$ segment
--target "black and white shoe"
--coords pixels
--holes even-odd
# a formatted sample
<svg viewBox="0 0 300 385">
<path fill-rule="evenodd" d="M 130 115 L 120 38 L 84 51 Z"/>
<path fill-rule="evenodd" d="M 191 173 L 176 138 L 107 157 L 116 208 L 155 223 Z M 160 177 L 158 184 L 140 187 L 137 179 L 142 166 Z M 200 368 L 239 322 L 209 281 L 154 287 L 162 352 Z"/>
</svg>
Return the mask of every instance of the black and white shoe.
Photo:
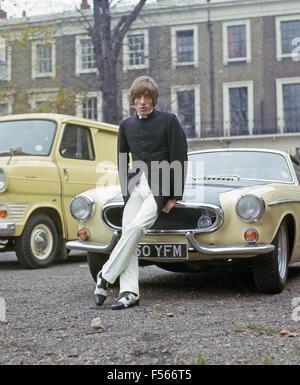
<svg viewBox="0 0 300 385">
<path fill-rule="evenodd" d="M 118 300 L 112 304 L 111 309 L 114 310 L 119 310 L 139 305 L 139 299 L 140 299 L 139 295 L 136 294 L 131 292 L 122 292 Z"/>
<path fill-rule="evenodd" d="M 101 306 L 107 297 L 107 293 L 108 283 L 102 276 L 102 272 L 100 271 L 97 276 L 97 282 L 96 287 L 94 293 L 94 297 L 96 305 Z"/>
</svg>

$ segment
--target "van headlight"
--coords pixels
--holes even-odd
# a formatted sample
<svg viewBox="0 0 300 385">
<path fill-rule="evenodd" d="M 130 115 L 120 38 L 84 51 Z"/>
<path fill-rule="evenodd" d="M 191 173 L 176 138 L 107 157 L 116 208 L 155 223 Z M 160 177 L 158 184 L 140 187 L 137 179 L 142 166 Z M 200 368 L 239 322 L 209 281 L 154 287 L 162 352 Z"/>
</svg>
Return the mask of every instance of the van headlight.
<svg viewBox="0 0 300 385">
<path fill-rule="evenodd" d="M 89 220 L 93 215 L 94 214 L 94 210 L 93 210 L 95 202 L 91 199 L 84 196 L 77 196 L 72 199 L 72 200 L 70 204 L 70 210 L 71 214 L 77 221 L 82 222 Z"/>
<path fill-rule="evenodd" d="M 251 194 L 245 194 L 238 199 L 236 206 L 236 211 L 239 217 L 243 220 L 247 222 L 251 222 L 258 221 L 263 215 L 265 211 L 265 203 L 263 199 L 259 195 Z"/>
<path fill-rule="evenodd" d="M 3 169 L 0 169 L 0 192 L 4 192 L 6 190 L 7 186 L 7 179 L 5 173 Z"/>
</svg>

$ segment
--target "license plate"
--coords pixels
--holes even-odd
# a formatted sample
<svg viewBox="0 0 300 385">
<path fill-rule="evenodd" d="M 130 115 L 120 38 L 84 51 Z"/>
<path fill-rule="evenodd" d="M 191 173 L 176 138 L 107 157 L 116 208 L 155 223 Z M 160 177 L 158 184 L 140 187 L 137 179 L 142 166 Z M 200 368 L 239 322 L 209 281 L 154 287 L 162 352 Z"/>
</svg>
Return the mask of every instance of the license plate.
<svg viewBox="0 0 300 385">
<path fill-rule="evenodd" d="M 168 243 L 152 244 L 148 244 L 140 243 L 138 247 L 138 257 L 141 258 L 179 258 L 188 259 L 188 245 L 184 243 L 174 243 L 172 244 Z"/>
</svg>

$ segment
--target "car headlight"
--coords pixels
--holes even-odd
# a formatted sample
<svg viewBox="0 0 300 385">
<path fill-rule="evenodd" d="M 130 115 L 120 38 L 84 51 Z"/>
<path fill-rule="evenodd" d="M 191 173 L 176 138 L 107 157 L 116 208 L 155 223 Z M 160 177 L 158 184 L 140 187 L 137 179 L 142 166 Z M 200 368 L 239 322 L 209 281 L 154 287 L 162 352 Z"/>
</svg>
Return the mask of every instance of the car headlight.
<svg viewBox="0 0 300 385">
<path fill-rule="evenodd" d="M 239 217 L 243 220 L 249 222 L 257 221 L 258 220 L 263 216 L 265 209 L 265 205 L 264 201 L 260 196 L 253 194 L 248 194 L 241 196 L 238 200 L 236 206 L 236 211 Z"/>
<path fill-rule="evenodd" d="M 93 211 L 94 201 L 91 199 L 84 196 L 77 196 L 71 200 L 70 209 L 71 214 L 77 221 L 82 222 L 89 220 L 92 216 L 93 215 Z"/>
<path fill-rule="evenodd" d="M 7 179 L 5 173 L 3 169 L 0 169 L 0 192 L 4 192 L 6 190 L 7 186 Z"/>
</svg>

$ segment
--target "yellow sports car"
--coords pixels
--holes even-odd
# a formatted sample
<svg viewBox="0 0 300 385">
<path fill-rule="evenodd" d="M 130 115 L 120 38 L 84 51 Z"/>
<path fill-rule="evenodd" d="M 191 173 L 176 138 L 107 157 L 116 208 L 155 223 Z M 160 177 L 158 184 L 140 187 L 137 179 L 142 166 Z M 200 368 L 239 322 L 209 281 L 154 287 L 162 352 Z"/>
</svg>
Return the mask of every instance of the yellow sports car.
<svg viewBox="0 0 300 385">
<path fill-rule="evenodd" d="M 244 260 L 252 264 L 256 287 L 262 293 L 279 293 L 284 289 L 287 278 L 288 264 L 300 261 L 300 168 L 297 160 L 285 152 L 265 149 L 243 149 L 200 150 L 189 154 L 188 170 L 183 199 L 176 204 L 169 214 L 161 213 L 153 226 L 146 234 L 139 246 L 139 257 L 140 265 L 154 264 L 167 270 L 184 272 L 201 271 L 201 266 L 219 263 L 235 259 Z M 74 250 L 87 250 L 90 273 L 94 279 L 117 242 L 121 232 L 123 201 L 119 186 L 109 185 L 79 194 L 72 200 L 70 209 L 73 216 L 79 223 L 78 240 L 68 242 L 67 247 Z"/>
</svg>

